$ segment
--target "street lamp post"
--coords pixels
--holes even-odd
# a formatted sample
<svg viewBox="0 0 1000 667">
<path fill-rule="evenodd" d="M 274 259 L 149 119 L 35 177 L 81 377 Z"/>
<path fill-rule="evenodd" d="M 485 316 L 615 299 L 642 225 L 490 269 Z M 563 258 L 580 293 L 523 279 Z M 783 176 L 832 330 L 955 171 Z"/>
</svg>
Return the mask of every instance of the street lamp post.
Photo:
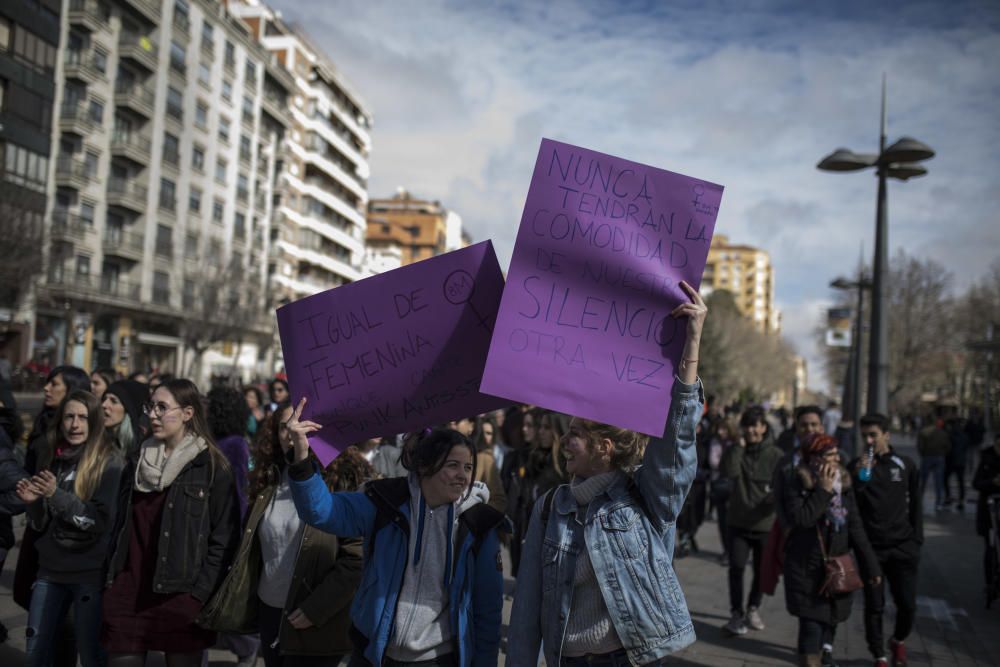
<svg viewBox="0 0 1000 667">
<path fill-rule="evenodd" d="M 875 166 L 878 182 L 874 260 L 873 265 L 871 330 L 868 369 L 868 392 L 867 411 L 888 414 L 888 299 L 887 278 L 888 256 L 887 201 L 886 178 L 891 177 L 904 181 L 927 173 L 925 168 L 916 163 L 933 157 L 935 153 L 930 147 L 915 139 L 904 137 L 886 148 L 886 81 L 883 75 L 879 151 L 878 155 L 858 154 L 846 148 L 837 149 L 818 163 L 817 168 L 826 171 L 855 171 Z"/>
<path fill-rule="evenodd" d="M 844 421 L 850 421 L 854 426 L 854 431 L 857 432 L 861 408 L 861 355 L 862 333 L 862 319 L 864 296 L 864 290 L 872 288 L 872 282 L 862 275 L 856 282 L 840 277 L 830 283 L 831 288 L 843 290 L 857 290 L 856 307 L 851 347 L 849 353 L 849 360 L 843 402 L 845 414 Z"/>
</svg>

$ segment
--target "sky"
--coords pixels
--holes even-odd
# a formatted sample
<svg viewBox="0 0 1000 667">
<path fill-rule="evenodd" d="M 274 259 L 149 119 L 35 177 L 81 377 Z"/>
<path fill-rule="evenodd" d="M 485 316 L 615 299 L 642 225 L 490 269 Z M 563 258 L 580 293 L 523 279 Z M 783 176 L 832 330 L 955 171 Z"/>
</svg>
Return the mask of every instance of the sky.
<svg viewBox="0 0 1000 667">
<path fill-rule="evenodd" d="M 933 259 L 953 273 L 956 291 L 979 279 L 1000 255 L 1000 65 L 1000 2 L 848 1 L 824 3 L 740 1 L 724 2 L 382 2 L 378 0 L 275 0 L 270 3 L 326 53 L 374 115 L 369 193 L 372 198 L 391 196 L 399 186 L 458 212 L 475 241 L 492 239 L 503 269 L 507 268 L 540 140 L 544 136 L 725 185 L 716 232 L 769 251 L 775 268 L 776 301 L 783 313 L 783 334 L 809 363 L 810 388 L 827 388 L 813 332 L 836 296 L 827 286 L 832 279 L 855 270 L 862 249 L 870 261 L 873 244 L 877 179 L 871 171 L 842 174 L 817 171 L 816 162 L 839 146 L 874 154 L 878 149 L 882 74 L 888 79 L 888 142 L 910 135 L 930 145 L 938 154 L 925 164 L 929 175 L 908 182 L 890 181 L 888 195 L 890 248 Z"/>
</svg>

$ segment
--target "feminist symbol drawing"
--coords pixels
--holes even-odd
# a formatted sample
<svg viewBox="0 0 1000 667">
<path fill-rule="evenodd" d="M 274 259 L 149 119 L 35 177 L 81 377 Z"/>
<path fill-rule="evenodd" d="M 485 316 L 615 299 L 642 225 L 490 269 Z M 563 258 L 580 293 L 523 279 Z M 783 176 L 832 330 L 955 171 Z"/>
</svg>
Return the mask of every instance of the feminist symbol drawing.
<svg viewBox="0 0 1000 667">
<path fill-rule="evenodd" d="M 474 278 L 470 273 L 462 269 L 451 271 L 446 278 L 443 286 L 444 296 L 449 303 L 460 306 L 466 305 L 484 328 L 492 334 L 493 330 L 486 318 L 477 310 L 472 302 L 475 288 Z"/>
</svg>

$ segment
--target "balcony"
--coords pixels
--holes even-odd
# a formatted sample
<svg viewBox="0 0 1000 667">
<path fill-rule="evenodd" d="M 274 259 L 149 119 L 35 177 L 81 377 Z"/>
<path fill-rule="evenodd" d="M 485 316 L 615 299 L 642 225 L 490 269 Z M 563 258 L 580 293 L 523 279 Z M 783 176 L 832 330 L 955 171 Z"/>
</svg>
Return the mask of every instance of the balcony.
<svg viewBox="0 0 1000 667">
<path fill-rule="evenodd" d="M 60 128 L 62 131 L 76 134 L 83 136 L 88 136 L 97 131 L 103 130 L 103 126 L 99 123 L 95 122 L 91 117 L 88 110 L 83 103 L 63 104 L 60 110 Z"/>
<path fill-rule="evenodd" d="M 113 136 L 111 143 L 111 151 L 112 155 L 123 157 L 132 161 L 139 165 L 145 166 L 149 163 L 151 150 L 151 143 L 149 139 L 135 134 L 120 134 Z"/>
<path fill-rule="evenodd" d="M 53 210 L 52 224 L 50 229 L 50 233 L 52 240 L 72 242 L 81 241 L 85 240 L 88 235 L 94 232 L 94 228 L 90 221 L 85 220 L 79 216 L 74 214 L 70 214 L 64 210 Z"/>
<path fill-rule="evenodd" d="M 155 0 L 124 0 L 124 2 L 135 9 L 151 22 L 155 24 L 160 24 L 160 3 Z"/>
<path fill-rule="evenodd" d="M 100 288 L 102 295 L 108 298 L 120 301 L 124 301 L 134 303 L 139 303 L 141 299 L 141 284 L 127 281 L 120 278 L 116 274 L 100 275 Z"/>
<path fill-rule="evenodd" d="M 82 28 L 90 32 L 94 32 L 108 28 L 108 16 L 104 16 L 107 12 L 107 8 L 103 13 L 96 0 L 70 0 L 67 15 L 67 19 L 70 25 Z"/>
<path fill-rule="evenodd" d="M 77 79 L 92 84 L 100 80 L 106 79 L 106 73 L 100 69 L 97 58 L 94 53 L 85 51 L 67 51 L 66 54 L 64 70 L 65 77 L 71 79 Z M 104 66 L 106 71 L 106 60 Z"/>
<path fill-rule="evenodd" d="M 266 112 L 276 121 L 286 127 L 290 126 L 290 114 L 287 101 L 271 89 L 265 87 L 263 96 L 260 99 L 262 109 Z"/>
<path fill-rule="evenodd" d="M 91 175 L 88 171 L 86 165 L 83 161 L 66 156 L 62 156 L 57 159 L 56 170 L 56 183 L 60 186 L 70 187 L 76 189 L 84 189 L 91 181 Z"/>
<path fill-rule="evenodd" d="M 138 213 L 144 213 L 147 205 L 148 188 L 133 180 L 112 177 L 109 181 L 107 195 L 107 203 L 112 206 L 117 206 Z"/>
<path fill-rule="evenodd" d="M 144 238 L 141 233 L 127 230 L 119 226 L 107 226 L 103 242 L 103 249 L 105 257 L 118 257 L 133 262 L 138 262 L 142 260 L 144 252 Z"/>
<path fill-rule="evenodd" d="M 157 63 L 156 52 L 156 45 L 148 36 L 128 31 L 122 31 L 119 41 L 119 57 L 128 60 L 149 72 L 155 72 Z"/>
<path fill-rule="evenodd" d="M 134 84 L 130 85 L 124 82 L 116 83 L 115 94 L 115 104 L 120 107 L 128 109 L 148 120 L 152 119 L 154 111 L 155 95 L 152 91 L 143 86 Z"/>
</svg>

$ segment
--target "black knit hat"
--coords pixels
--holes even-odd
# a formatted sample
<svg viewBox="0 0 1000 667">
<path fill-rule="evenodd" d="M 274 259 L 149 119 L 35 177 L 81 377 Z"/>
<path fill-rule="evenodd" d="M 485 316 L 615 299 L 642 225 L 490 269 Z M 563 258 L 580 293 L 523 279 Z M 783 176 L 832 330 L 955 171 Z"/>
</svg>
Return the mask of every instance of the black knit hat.
<svg viewBox="0 0 1000 667">
<path fill-rule="evenodd" d="M 140 431 L 143 407 L 149 397 L 149 391 L 147 385 L 131 380 L 122 380 L 111 383 L 104 394 L 113 394 L 120 400 L 128 417 L 132 421 L 133 432 L 138 435 Z"/>
</svg>

